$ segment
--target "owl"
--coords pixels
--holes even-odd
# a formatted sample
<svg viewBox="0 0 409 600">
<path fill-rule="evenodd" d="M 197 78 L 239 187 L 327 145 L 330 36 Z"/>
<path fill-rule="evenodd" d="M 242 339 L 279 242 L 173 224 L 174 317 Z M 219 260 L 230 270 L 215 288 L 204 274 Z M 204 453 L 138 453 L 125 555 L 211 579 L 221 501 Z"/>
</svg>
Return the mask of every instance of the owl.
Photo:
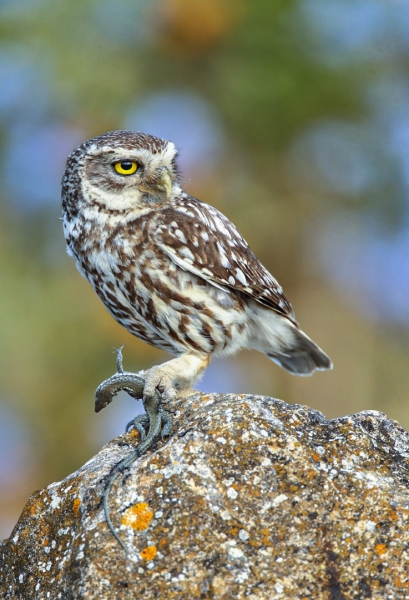
<svg viewBox="0 0 409 600">
<path fill-rule="evenodd" d="M 151 397 L 157 388 L 165 400 L 188 393 L 214 357 L 230 356 L 243 348 L 259 350 L 281 367 L 296 375 L 310 375 L 316 370 L 332 369 L 331 359 L 299 328 L 292 308 L 280 285 L 255 256 L 235 226 L 215 208 L 187 194 L 180 185 L 176 147 L 172 142 L 139 132 L 112 131 L 84 142 L 68 158 L 62 184 L 63 227 L 68 252 L 75 260 L 80 273 L 88 280 L 111 315 L 131 333 L 146 342 L 175 356 L 169 361 L 145 371 L 144 399 Z"/>
</svg>

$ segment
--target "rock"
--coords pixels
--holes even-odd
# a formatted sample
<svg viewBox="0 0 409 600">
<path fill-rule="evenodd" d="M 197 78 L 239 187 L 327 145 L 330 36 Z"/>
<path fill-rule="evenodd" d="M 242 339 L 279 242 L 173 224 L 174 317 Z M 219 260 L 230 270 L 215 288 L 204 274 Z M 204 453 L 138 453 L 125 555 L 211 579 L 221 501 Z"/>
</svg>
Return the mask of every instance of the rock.
<svg viewBox="0 0 409 600">
<path fill-rule="evenodd" d="M 173 405 L 175 424 L 172 437 L 144 455 L 113 486 L 110 497 L 111 517 L 122 539 L 133 552 L 133 560 L 128 559 L 106 526 L 100 501 L 105 479 L 110 471 L 139 441 L 136 432 L 118 437 L 77 472 L 31 496 L 10 538 L 0 544 L 2 598 L 9 599 L 194 599 L 387 599 L 409 598 L 409 434 L 382 413 L 367 411 L 328 422 L 321 413 L 309 408 L 259 396 L 195 394 Z"/>
</svg>

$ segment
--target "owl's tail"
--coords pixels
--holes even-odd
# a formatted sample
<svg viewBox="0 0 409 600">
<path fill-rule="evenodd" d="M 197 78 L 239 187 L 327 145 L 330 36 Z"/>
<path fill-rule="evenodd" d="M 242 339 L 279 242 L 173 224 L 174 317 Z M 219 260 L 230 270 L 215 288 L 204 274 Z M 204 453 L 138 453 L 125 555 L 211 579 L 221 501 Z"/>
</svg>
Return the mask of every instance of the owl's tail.
<svg viewBox="0 0 409 600">
<path fill-rule="evenodd" d="M 266 352 L 266 355 L 280 366 L 293 374 L 304 376 L 310 375 L 316 370 L 323 370 L 332 369 L 332 362 L 326 353 L 318 346 L 302 331 L 294 327 L 292 332 L 294 336 L 294 342 L 281 351 Z"/>
<path fill-rule="evenodd" d="M 280 366 L 293 374 L 304 376 L 310 375 L 316 370 L 323 370 L 332 369 L 333 365 L 328 355 L 289 319 L 270 310 L 262 309 L 257 311 L 257 318 L 254 323 L 253 337 L 249 342 L 248 347 L 261 351 Z"/>
</svg>

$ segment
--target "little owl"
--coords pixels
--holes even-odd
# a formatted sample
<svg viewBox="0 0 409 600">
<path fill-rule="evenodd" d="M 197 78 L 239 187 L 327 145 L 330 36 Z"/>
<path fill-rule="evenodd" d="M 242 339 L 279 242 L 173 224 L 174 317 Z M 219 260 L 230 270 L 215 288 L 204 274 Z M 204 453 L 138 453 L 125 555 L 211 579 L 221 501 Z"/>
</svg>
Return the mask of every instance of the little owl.
<svg viewBox="0 0 409 600">
<path fill-rule="evenodd" d="M 207 367 L 211 358 L 231 355 L 243 348 L 257 349 L 292 374 L 311 375 L 315 369 L 324 370 L 333 367 L 329 357 L 300 329 L 291 306 L 279 284 L 258 260 L 234 225 L 216 209 L 184 192 L 180 186 L 175 144 L 153 136 L 133 131 L 113 131 L 85 142 L 69 155 L 62 185 L 63 223 L 68 253 L 73 257 L 80 272 L 89 281 L 112 316 L 131 333 L 152 345 L 177 357 L 145 372 L 144 398 L 150 398 L 158 388 L 165 400 L 187 393 Z"/>
</svg>

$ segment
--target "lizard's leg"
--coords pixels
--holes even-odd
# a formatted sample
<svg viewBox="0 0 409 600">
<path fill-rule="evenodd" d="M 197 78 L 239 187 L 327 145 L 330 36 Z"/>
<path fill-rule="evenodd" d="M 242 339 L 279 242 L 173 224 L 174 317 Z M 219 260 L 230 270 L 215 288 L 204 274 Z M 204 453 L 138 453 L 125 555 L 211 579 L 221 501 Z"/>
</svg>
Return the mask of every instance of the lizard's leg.
<svg viewBox="0 0 409 600">
<path fill-rule="evenodd" d="M 164 425 L 162 429 L 161 434 L 162 439 L 165 437 L 169 436 L 173 425 L 172 419 L 169 414 L 169 413 L 161 409 L 161 413 L 162 421 Z"/>
<path fill-rule="evenodd" d="M 138 415 L 136 418 L 131 420 L 126 426 L 126 433 L 132 428 L 136 429 L 139 433 L 142 441 L 146 438 L 146 433 L 145 428 L 149 423 L 149 418 L 146 414 Z"/>
</svg>

